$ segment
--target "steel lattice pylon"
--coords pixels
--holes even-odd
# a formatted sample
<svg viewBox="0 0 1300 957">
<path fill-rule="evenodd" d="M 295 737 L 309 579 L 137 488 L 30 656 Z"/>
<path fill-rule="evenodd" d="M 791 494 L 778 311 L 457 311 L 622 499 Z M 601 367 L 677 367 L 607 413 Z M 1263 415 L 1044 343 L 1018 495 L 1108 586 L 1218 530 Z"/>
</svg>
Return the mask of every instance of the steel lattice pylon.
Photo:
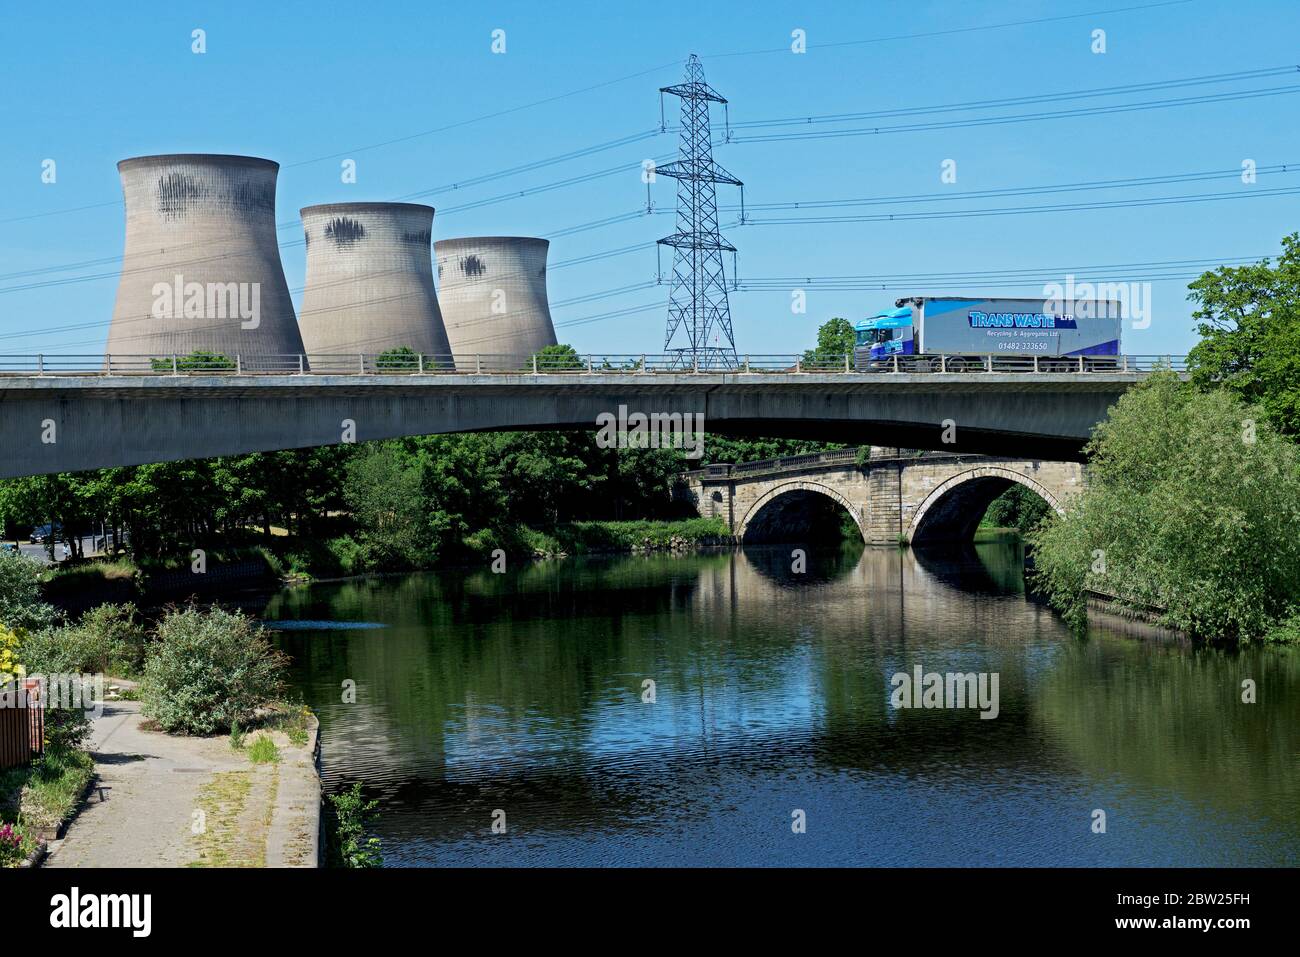
<svg viewBox="0 0 1300 957">
<path fill-rule="evenodd" d="M 687 62 L 685 82 L 659 90 L 681 98 L 679 159 L 656 169 L 656 173 L 678 180 L 676 233 L 657 241 L 674 249 L 673 270 L 664 353 L 678 356 L 683 364 L 706 368 L 736 367 L 737 361 L 722 255 L 724 251 L 736 252 L 719 234 L 715 184 L 719 182 L 744 187 L 741 181 L 713 162 L 709 111 L 711 102 L 726 104 L 727 100 L 707 85 L 699 58 L 692 53 Z"/>
</svg>

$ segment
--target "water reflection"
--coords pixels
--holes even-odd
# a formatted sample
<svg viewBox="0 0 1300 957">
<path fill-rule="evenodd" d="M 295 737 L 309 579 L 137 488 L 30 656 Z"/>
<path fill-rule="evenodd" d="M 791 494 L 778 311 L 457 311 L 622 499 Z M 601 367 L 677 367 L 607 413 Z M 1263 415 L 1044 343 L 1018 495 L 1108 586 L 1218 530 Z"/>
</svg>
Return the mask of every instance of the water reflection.
<svg viewBox="0 0 1300 957">
<path fill-rule="evenodd" d="M 537 564 L 513 572 L 423 575 L 291 588 L 276 596 L 264 612 L 270 620 L 383 623 L 381 631 L 301 628 L 276 638 L 294 658 L 294 678 L 322 718 L 326 787 L 363 779 L 381 800 L 381 831 L 390 864 L 1259 864 L 1292 862 L 1297 852 L 1297 655 L 1276 650 L 1231 654 L 1142 642 L 1097 631 L 1074 639 L 1049 610 L 1024 598 L 1020 553 L 1004 542 L 942 552 L 887 549 L 806 549 L 807 572 L 794 573 L 789 546 L 682 557 L 659 556 Z M 887 678 L 916 664 L 929 670 L 1000 672 L 1000 715 L 982 722 L 975 711 L 892 710 Z M 1260 704 L 1240 705 L 1239 680 L 1249 675 L 1260 683 Z M 1108 834 L 1090 833 L 1092 809 L 1107 810 Z M 807 834 L 790 832 L 793 809 L 807 812 Z M 339 701 L 345 679 L 357 682 L 357 705 Z M 506 811 L 507 835 L 489 830 L 495 809 Z M 647 680 L 654 682 L 655 703 L 643 702 Z"/>
</svg>

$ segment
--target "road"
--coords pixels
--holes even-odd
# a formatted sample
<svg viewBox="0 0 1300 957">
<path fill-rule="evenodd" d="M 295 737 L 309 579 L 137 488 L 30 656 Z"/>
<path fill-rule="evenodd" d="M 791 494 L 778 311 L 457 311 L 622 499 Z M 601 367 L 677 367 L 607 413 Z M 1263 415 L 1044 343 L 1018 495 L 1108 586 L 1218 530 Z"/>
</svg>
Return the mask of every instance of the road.
<svg viewBox="0 0 1300 957">
<path fill-rule="evenodd" d="M 16 540 L 6 539 L 5 544 L 17 544 L 21 554 L 29 558 L 43 562 L 49 562 L 49 557 L 46 545 L 42 544 L 32 544 L 23 539 Z M 81 539 L 81 546 L 85 555 L 89 556 L 94 553 L 94 536 L 86 536 Z M 56 561 L 62 561 L 62 549 L 56 544 L 55 551 Z"/>
</svg>

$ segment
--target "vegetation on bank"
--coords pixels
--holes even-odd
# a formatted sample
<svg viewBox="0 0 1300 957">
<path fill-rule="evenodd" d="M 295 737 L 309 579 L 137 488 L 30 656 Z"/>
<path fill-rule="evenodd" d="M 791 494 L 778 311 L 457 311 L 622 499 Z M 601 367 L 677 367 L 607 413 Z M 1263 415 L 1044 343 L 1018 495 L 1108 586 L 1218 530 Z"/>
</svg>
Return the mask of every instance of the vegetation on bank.
<svg viewBox="0 0 1300 957">
<path fill-rule="evenodd" d="M 382 866 L 381 841 L 370 833 L 374 823 L 378 802 L 364 800 L 361 782 L 356 782 L 347 790 L 327 796 L 325 811 L 326 815 L 326 866 L 342 868 L 372 868 Z"/>
<path fill-rule="evenodd" d="M 261 708 L 283 696 L 287 657 L 272 648 L 258 624 L 241 612 L 190 607 L 170 610 L 156 626 L 145 665 L 141 690 L 144 715 L 155 719 L 164 732 L 203 735 L 230 731 L 233 726 L 247 727 Z"/>
<path fill-rule="evenodd" d="M 1224 390 L 1200 392 L 1170 373 L 1146 380 L 1122 397 L 1089 443 L 1089 484 L 1064 518 L 1045 522 L 1030 538 L 1035 548 L 1036 584 L 1073 622 L 1081 621 L 1088 592 L 1111 596 L 1130 607 L 1163 609 L 1161 622 L 1197 637 L 1234 640 L 1282 639 L 1295 634 L 1300 598 L 1300 449 L 1268 423 L 1261 407 L 1249 405 Z"/>
</svg>

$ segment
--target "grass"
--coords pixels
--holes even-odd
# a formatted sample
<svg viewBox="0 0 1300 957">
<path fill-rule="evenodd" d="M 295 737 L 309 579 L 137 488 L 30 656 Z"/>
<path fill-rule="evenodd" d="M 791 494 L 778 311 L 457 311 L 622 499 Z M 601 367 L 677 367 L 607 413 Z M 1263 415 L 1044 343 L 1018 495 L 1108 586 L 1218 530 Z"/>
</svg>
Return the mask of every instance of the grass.
<svg viewBox="0 0 1300 957">
<path fill-rule="evenodd" d="M 302 747 L 308 743 L 308 725 L 311 714 L 311 709 L 302 704 L 297 705 L 282 703 L 274 706 L 273 710 L 261 720 L 260 726 L 270 731 L 278 731 L 285 734 L 294 746 Z"/>
<path fill-rule="evenodd" d="M 0 774 L 0 821 L 14 822 L 20 817 L 27 826 L 35 828 L 55 828 L 71 817 L 93 775 L 93 758 L 83 750 L 51 750 L 26 767 L 11 769 Z"/>
<path fill-rule="evenodd" d="M 240 852 L 238 840 L 240 833 L 239 820 L 243 813 L 252 787 L 252 775 L 248 770 L 216 773 L 199 795 L 198 806 L 202 814 L 202 827 L 197 835 L 198 857 L 191 865 L 201 867 L 226 867 L 248 865 L 248 856 Z M 264 865 L 264 847 L 262 853 Z"/>
<path fill-rule="evenodd" d="M 280 758 L 279 750 L 269 735 L 263 734 L 256 737 L 248 748 L 247 753 L 251 762 L 255 764 L 273 764 L 278 762 Z"/>
</svg>

